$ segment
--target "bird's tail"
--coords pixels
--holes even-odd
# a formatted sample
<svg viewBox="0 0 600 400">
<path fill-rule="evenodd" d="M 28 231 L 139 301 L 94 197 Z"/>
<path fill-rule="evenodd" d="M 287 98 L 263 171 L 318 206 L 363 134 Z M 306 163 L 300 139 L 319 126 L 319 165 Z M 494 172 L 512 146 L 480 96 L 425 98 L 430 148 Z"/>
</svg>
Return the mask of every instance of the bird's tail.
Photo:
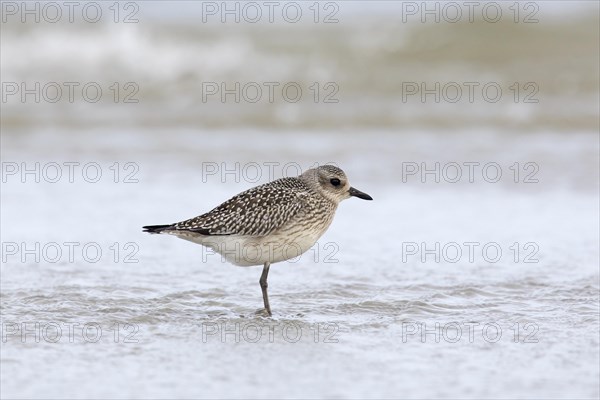
<svg viewBox="0 0 600 400">
<path fill-rule="evenodd" d="M 171 225 L 152 225 L 148 226 L 144 226 L 143 228 L 144 230 L 143 232 L 158 234 L 167 229 L 173 226 Z"/>
</svg>

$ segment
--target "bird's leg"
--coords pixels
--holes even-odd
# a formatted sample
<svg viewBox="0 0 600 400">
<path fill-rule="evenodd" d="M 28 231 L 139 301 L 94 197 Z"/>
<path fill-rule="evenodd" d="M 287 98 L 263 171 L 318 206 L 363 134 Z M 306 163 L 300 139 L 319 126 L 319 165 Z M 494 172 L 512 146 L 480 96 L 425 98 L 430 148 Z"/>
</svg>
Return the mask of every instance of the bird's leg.
<svg viewBox="0 0 600 400">
<path fill-rule="evenodd" d="M 273 316 L 272 315 L 269 302 L 267 290 L 268 286 L 267 280 L 270 264 L 269 262 L 265 262 L 262 274 L 261 275 L 259 282 L 261 287 L 265 309 L 269 316 Z"/>
</svg>

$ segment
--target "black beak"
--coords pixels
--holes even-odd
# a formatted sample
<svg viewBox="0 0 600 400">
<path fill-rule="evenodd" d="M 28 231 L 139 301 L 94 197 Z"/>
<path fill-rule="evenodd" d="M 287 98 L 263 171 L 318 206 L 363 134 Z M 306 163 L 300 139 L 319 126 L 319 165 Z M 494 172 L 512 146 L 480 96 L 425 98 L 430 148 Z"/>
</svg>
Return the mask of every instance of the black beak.
<svg viewBox="0 0 600 400">
<path fill-rule="evenodd" d="M 373 200 L 371 196 L 352 187 L 350 187 L 349 192 L 350 196 L 354 196 L 365 200 Z"/>
</svg>

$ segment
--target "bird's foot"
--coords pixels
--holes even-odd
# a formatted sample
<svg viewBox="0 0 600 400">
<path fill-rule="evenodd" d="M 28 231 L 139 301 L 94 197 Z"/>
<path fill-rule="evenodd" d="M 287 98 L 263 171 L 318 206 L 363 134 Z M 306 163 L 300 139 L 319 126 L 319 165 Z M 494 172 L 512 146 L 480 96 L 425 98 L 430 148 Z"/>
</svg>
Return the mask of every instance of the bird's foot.
<svg viewBox="0 0 600 400">
<path fill-rule="evenodd" d="M 270 309 L 263 308 L 258 310 L 255 313 L 255 315 L 266 317 L 272 317 L 272 314 Z"/>
</svg>

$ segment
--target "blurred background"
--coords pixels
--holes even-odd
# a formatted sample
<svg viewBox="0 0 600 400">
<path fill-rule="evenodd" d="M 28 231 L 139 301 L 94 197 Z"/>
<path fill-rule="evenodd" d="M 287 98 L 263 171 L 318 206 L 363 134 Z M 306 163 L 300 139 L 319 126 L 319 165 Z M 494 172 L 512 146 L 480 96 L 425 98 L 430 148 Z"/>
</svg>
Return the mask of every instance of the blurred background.
<svg viewBox="0 0 600 400">
<path fill-rule="evenodd" d="M 586 2 L 529 2 L 489 7 L 485 2 L 468 7 L 456 2 L 432 2 L 428 7 L 415 2 L 322 2 L 317 4 L 281 3 L 272 9 L 233 2 L 228 7 L 215 2 L 123 2 L 117 7 L 102 6 L 98 23 L 86 22 L 84 16 L 94 22 L 96 8 L 73 7 L 73 23 L 69 23 L 68 7 L 56 24 L 49 22 L 56 13 L 52 7 L 39 6 L 39 23 L 19 5 L 14 15 L 4 12 L 2 82 L 50 83 L 58 82 L 65 93 L 57 103 L 20 101 L 20 93 L 9 95 L 3 105 L 3 128 L 13 131 L 39 127 L 82 130 L 91 128 L 159 130 L 255 129 L 283 131 L 406 130 L 442 130 L 446 132 L 496 128 L 516 133 L 520 131 L 588 131 L 597 128 L 597 5 Z M 461 97 L 452 86 L 437 104 L 430 94 L 424 107 L 420 93 L 412 94 L 406 84 L 426 82 L 428 90 L 454 81 L 464 91 Z M 224 83 L 230 91 L 236 84 L 257 83 L 264 93 L 257 97 L 254 85 L 249 86 L 238 104 L 232 94 L 222 103 L 220 93 L 210 95 L 206 83 Z M 81 92 L 87 82 L 97 82 L 104 91 L 97 104 L 85 101 Z M 296 103 L 293 87 L 286 102 L 281 92 L 285 83 L 297 83 L 303 92 Z M 482 94 L 484 84 L 497 82 L 503 93 L 499 97 L 490 89 L 488 102 Z M 81 82 L 70 102 L 64 82 Z M 266 82 L 279 83 L 270 102 Z M 465 81 L 478 83 L 470 101 Z M 55 98 L 55 88 L 48 87 L 48 98 Z M 120 94 L 109 87 L 119 82 Z M 315 102 L 316 82 L 321 92 Z M 137 87 L 123 88 L 130 81 Z M 330 81 L 335 87 L 325 88 Z"/>
<path fill-rule="evenodd" d="M 2 260 L 0 306 L 2 317 L 1 392 L 3 398 L 203 398 L 207 397 L 468 398 L 599 398 L 599 78 L 599 3 L 584 1 L 490 2 L 326 2 L 202 2 L 180 1 L 89 2 L 1 2 L 1 57 Z M 141 234 L 141 225 L 170 223 L 204 213 L 241 190 L 330 161 L 345 169 L 352 185 L 375 197 L 371 203 L 351 199 L 340 206 L 334 224 L 307 257 L 274 267 L 269 278 L 273 321 L 253 315 L 261 305 L 257 268 L 234 268 L 188 242 Z M 477 252 L 476 259 L 427 256 L 426 249 L 463 242 L 494 243 L 504 254 L 495 262 Z M 249 340 L 243 333 L 248 324 L 274 325 L 275 339 Z M 456 322 L 463 328 L 461 341 L 450 341 L 443 327 Z M 504 332 L 496 342 L 485 335 L 485 324 L 497 324 Z M 79 328 L 94 323 L 103 328 L 97 342 Z M 88 243 L 103 254 L 98 259 L 80 251 Z M 286 336 L 290 325 L 303 333 L 297 342 Z M 474 340 L 468 340 L 468 323 L 476 323 Z M 67 243 L 77 243 L 72 258 Z"/>
</svg>

